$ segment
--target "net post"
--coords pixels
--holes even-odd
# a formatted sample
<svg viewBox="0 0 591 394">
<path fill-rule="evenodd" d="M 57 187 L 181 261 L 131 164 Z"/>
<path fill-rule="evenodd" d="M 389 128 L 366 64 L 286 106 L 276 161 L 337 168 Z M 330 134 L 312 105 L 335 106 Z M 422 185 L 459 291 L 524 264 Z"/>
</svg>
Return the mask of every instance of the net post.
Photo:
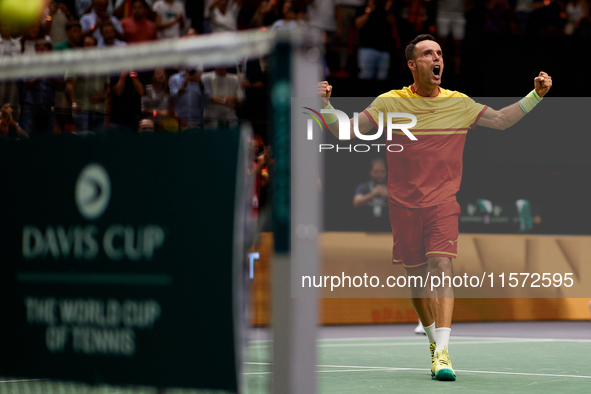
<svg viewBox="0 0 591 394">
<path fill-rule="evenodd" d="M 304 38 L 290 41 L 280 35 L 274 55 L 274 75 L 272 95 L 273 124 L 275 137 L 274 146 L 276 161 L 274 204 L 275 253 L 272 271 L 272 302 L 273 364 L 272 394 L 310 394 L 316 392 L 316 331 L 318 311 L 318 301 L 314 293 L 307 293 L 307 297 L 295 297 L 293 287 L 297 282 L 296 278 L 304 272 L 308 275 L 314 275 L 318 270 L 317 236 L 320 226 L 320 200 L 317 180 L 320 167 L 319 156 L 312 151 L 304 149 L 307 141 L 305 137 L 306 121 L 302 116 L 290 116 L 296 112 L 291 109 L 292 97 L 315 97 L 316 83 L 320 80 L 319 51 L 315 40 Z"/>
</svg>

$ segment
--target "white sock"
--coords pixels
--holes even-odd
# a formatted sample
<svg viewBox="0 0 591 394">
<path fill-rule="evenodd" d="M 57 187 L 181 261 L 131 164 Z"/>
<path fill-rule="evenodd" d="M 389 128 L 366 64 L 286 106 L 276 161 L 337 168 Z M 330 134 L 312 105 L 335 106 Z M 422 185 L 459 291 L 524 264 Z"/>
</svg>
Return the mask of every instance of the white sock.
<svg viewBox="0 0 591 394">
<path fill-rule="evenodd" d="M 448 347 L 451 332 L 451 328 L 445 327 L 440 327 L 442 328 L 437 328 L 433 331 L 435 331 L 436 345 L 436 352 L 443 350 Z"/>
<path fill-rule="evenodd" d="M 423 326 L 424 329 L 429 341 L 429 343 L 432 343 L 436 342 L 436 333 L 435 322 L 428 326 Z"/>
</svg>

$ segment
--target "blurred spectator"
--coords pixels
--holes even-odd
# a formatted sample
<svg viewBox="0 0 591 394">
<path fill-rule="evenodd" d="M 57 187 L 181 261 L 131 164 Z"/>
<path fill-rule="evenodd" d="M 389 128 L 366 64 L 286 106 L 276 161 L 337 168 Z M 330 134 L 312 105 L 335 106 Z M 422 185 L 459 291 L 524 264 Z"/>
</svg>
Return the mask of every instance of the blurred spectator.
<svg viewBox="0 0 591 394">
<path fill-rule="evenodd" d="M 454 48 L 453 57 L 448 56 L 448 59 L 454 61 L 454 70 L 455 74 L 460 74 L 461 58 L 461 50 L 464 37 L 466 20 L 464 16 L 465 8 L 465 0 L 439 0 L 438 5 L 436 22 L 437 24 L 437 33 L 440 39 L 441 46 L 444 50 L 448 48 L 449 44 L 448 37 L 451 34 L 453 38 L 453 46 Z"/>
<path fill-rule="evenodd" d="M 508 0 L 486 0 L 486 7 L 487 11 L 486 18 L 485 31 L 490 34 L 497 35 L 506 35 L 509 31 L 509 25 L 508 23 L 511 10 Z"/>
<path fill-rule="evenodd" d="M 80 22 L 84 36 L 92 35 L 96 38 L 99 46 L 104 46 L 104 40 L 99 28 L 105 23 L 109 21 L 115 26 L 117 39 L 124 40 L 123 31 L 118 19 L 112 15 L 108 10 L 109 0 L 93 0 L 93 11 L 81 17 Z"/>
<path fill-rule="evenodd" d="M 250 120 L 258 133 L 266 136 L 266 129 L 268 117 L 268 106 L 260 104 L 268 102 L 267 77 L 265 70 L 266 62 L 264 58 L 247 61 L 241 71 L 240 80 L 245 94 L 245 98 L 243 106 L 237 110 L 239 118 L 244 118 Z"/>
<path fill-rule="evenodd" d="M 132 4 L 133 0 L 117 0 L 115 4 L 115 9 L 112 14 L 120 20 L 127 18 L 132 16 Z M 152 9 L 154 4 L 155 0 L 146 0 L 146 17 L 150 20 L 155 21 L 155 14 Z"/>
<path fill-rule="evenodd" d="M 386 201 L 388 197 L 386 181 L 387 181 L 387 167 L 385 161 L 379 158 L 372 160 L 371 168 L 369 173 L 370 177 L 370 181 L 359 185 L 356 189 L 353 201 L 354 208 L 358 208 L 364 206 L 372 206 L 380 208 L 378 209 L 374 209 L 374 216 L 381 216 L 381 207 L 385 206 Z"/>
<path fill-rule="evenodd" d="M 106 102 L 110 90 L 109 77 L 96 75 L 84 77 L 71 77 L 66 73 L 66 94 L 72 109 L 72 116 L 76 131 L 102 131 L 105 129 L 107 108 Z M 96 38 L 92 36 L 84 37 L 84 48 L 94 48 L 97 44 Z"/>
<path fill-rule="evenodd" d="M 273 23 L 272 28 L 276 30 L 288 30 L 304 26 L 303 21 L 299 20 L 302 10 L 298 2 L 287 0 L 283 3 L 282 10 L 282 18 L 278 20 Z"/>
<path fill-rule="evenodd" d="M 210 6 L 213 2 L 215 0 L 204 0 L 203 5 L 203 24 L 204 34 L 208 34 L 211 33 L 210 18 Z"/>
<path fill-rule="evenodd" d="M 21 46 L 23 54 L 27 54 L 31 55 L 36 53 L 36 45 L 39 40 L 45 40 L 50 41 L 50 37 L 45 35 L 40 22 L 35 22 L 24 32 L 20 39 Z"/>
<path fill-rule="evenodd" d="M 533 9 L 530 20 L 530 29 L 534 34 L 546 36 L 551 35 L 555 36 L 564 34 L 564 27 L 566 23 L 566 15 L 563 9 L 562 2 L 555 0 L 533 0 Z"/>
<path fill-rule="evenodd" d="M 251 20 L 259 7 L 263 2 L 263 0 L 241 0 L 241 5 L 240 10 L 237 21 L 237 30 L 243 30 L 248 28 Z"/>
<path fill-rule="evenodd" d="M 72 132 L 75 126 L 73 122 L 72 113 L 72 107 L 67 96 L 64 83 L 61 88 L 56 91 L 55 96 L 55 110 L 56 122 L 60 132 Z M 80 23 L 76 19 L 72 19 L 67 22 L 65 27 L 67 40 L 58 44 L 54 48 L 55 51 L 82 47 L 82 32 Z"/>
<path fill-rule="evenodd" d="M 349 77 L 348 66 L 348 60 L 350 51 L 354 56 L 357 45 L 357 33 L 354 24 L 356 17 L 358 8 L 363 6 L 365 4 L 365 0 L 336 0 L 335 17 L 337 22 L 336 39 L 339 45 L 339 62 L 340 70 L 334 75 L 338 77 Z"/>
<path fill-rule="evenodd" d="M 154 120 L 155 127 L 159 129 L 161 128 L 162 118 L 167 118 L 169 115 L 170 106 L 167 76 L 165 69 L 159 68 L 154 71 L 151 79 L 150 84 L 146 85 L 145 92 L 141 99 L 141 110 L 143 116 Z"/>
<path fill-rule="evenodd" d="M 19 124 L 13 119 L 12 113 L 13 111 L 10 104 L 8 102 L 2 106 L 0 118 L 0 138 L 17 139 L 20 137 L 24 138 L 28 138 L 27 132 L 21 128 Z"/>
<path fill-rule="evenodd" d="M 110 122 L 111 128 L 117 130 L 134 132 L 137 128 L 141 112 L 141 98 L 145 93 L 145 88 L 137 73 L 132 71 L 128 73 L 124 71 L 117 77 L 111 78 L 111 99 Z"/>
<path fill-rule="evenodd" d="M 45 34 L 51 37 L 51 44 L 55 46 L 57 44 L 67 40 L 65 28 L 67 23 L 71 16 L 70 11 L 65 3 L 51 0 L 43 14 L 43 30 Z"/>
<path fill-rule="evenodd" d="M 150 132 L 154 132 L 155 131 L 155 127 L 154 123 L 152 119 L 142 119 L 139 124 L 138 133 Z"/>
<path fill-rule="evenodd" d="M 192 37 L 198 36 L 197 30 L 194 28 L 189 28 L 186 33 L 183 37 L 183 38 Z"/>
<path fill-rule="evenodd" d="M 54 50 L 61 50 L 70 49 L 82 46 L 82 28 L 80 23 L 76 20 L 69 20 L 66 24 L 66 34 L 67 40 L 56 45 L 55 44 Z"/>
<path fill-rule="evenodd" d="M 203 118 L 205 106 L 207 102 L 209 94 L 202 81 L 201 70 L 195 69 L 190 70 L 184 70 L 170 77 L 169 83 L 170 91 L 170 98 L 173 103 L 175 112 L 179 120 L 180 129 L 199 127 L 203 125 Z"/>
<path fill-rule="evenodd" d="M 336 32 L 337 25 L 335 19 L 335 0 L 307 0 L 308 6 L 307 4 L 306 12 L 308 21 L 308 25 L 321 34 L 327 33 L 329 37 L 326 37 L 324 41 L 327 42 L 329 38 L 332 41 Z"/>
<path fill-rule="evenodd" d="M 354 207 L 358 210 L 358 214 L 356 222 L 362 227 L 358 230 L 388 230 L 390 227 L 388 215 L 387 170 L 386 162 L 380 158 L 372 160 L 370 172 L 370 181 L 357 186 L 354 197 L 353 202 Z"/>
<path fill-rule="evenodd" d="M 14 56 L 20 54 L 22 50 L 21 44 L 19 40 L 12 37 L 12 30 L 9 26 L 4 24 L 0 24 L 0 57 L 10 56 Z"/>
<path fill-rule="evenodd" d="M 428 29 L 427 22 L 428 18 L 427 11 L 427 0 L 402 0 L 402 8 L 400 13 L 399 26 L 399 31 L 401 35 L 401 39 L 404 44 L 410 42 L 417 34 L 426 33 Z"/>
<path fill-rule="evenodd" d="M 236 31 L 237 29 L 238 16 L 242 5 L 242 0 L 213 0 L 209 6 L 210 26 L 211 32 L 214 33 L 230 31 Z"/>
<path fill-rule="evenodd" d="M 253 190 L 251 200 L 251 218 L 256 221 L 258 218 L 261 205 L 261 191 L 267 184 L 269 180 L 269 174 L 268 167 L 271 163 L 271 158 L 272 150 L 270 146 L 259 145 L 257 139 L 261 140 L 258 135 L 251 140 L 251 147 L 253 151 L 255 160 L 252 165 L 252 167 L 247 172 L 249 175 L 254 177 L 253 184 Z"/>
<path fill-rule="evenodd" d="M 392 28 L 396 26 L 395 18 L 392 12 L 392 0 L 368 0 L 365 9 L 360 9 L 354 23 L 359 32 L 359 44 L 358 61 L 360 70 L 359 75 L 359 79 L 374 79 L 383 80 L 387 79 L 390 61 L 390 51 L 393 46 Z"/>
<path fill-rule="evenodd" d="M 517 25 L 518 33 L 521 35 L 526 35 L 528 28 L 528 24 L 531 14 L 533 7 L 533 0 L 517 0 L 515 8 L 515 13 Z"/>
<path fill-rule="evenodd" d="M 308 24 L 315 33 L 319 34 L 324 45 L 324 59 L 326 74 L 328 74 L 327 60 L 328 61 L 326 54 L 331 53 L 334 46 L 334 42 L 336 33 L 335 8 L 335 0 L 307 0 L 308 4 L 306 10 Z"/>
<path fill-rule="evenodd" d="M 183 3 L 177 0 L 159 0 L 154 4 L 153 9 L 156 14 L 156 25 L 158 29 L 158 38 L 177 38 L 181 37 L 181 32 L 185 26 L 185 8 Z"/>
<path fill-rule="evenodd" d="M 56 120 L 54 109 L 55 105 L 55 89 L 62 86 L 62 79 L 52 78 L 37 78 L 25 80 L 23 84 L 22 113 L 22 121 L 24 128 L 32 136 L 36 134 L 53 134 Z M 51 44 L 45 40 L 41 40 L 36 43 L 36 53 L 51 51 Z"/>
<path fill-rule="evenodd" d="M 254 28 L 266 26 L 271 25 L 277 19 L 275 13 L 275 6 L 272 0 L 262 0 L 256 10 L 249 24 L 249 28 Z"/>
<path fill-rule="evenodd" d="M 205 89 L 212 95 L 209 100 L 205 109 L 205 121 L 208 126 L 213 127 L 225 124 L 235 125 L 238 119 L 236 113 L 236 108 L 242 105 L 244 98 L 244 92 L 237 74 L 228 74 L 226 68 L 216 68 L 214 71 L 203 74 L 202 79 Z"/>
<path fill-rule="evenodd" d="M 114 26 L 109 20 L 101 25 L 100 31 L 103 38 L 103 46 L 109 47 L 110 46 L 123 46 L 127 45 L 127 43 L 116 38 L 116 31 Z"/>
<path fill-rule="evenodd" d="M 591 39 L 591 16 L 587 16 L 589 17 L 582 19 L 579 25 L 579 27 L 576 33 L 578 37 L 580 37 L 586 39 Z"/>
<path fill-rule="evenodd" d="M 564 35 L 572 35 L 578 28 L 581 21 L 589 16 L 588 7 L 588 3 L 584 0 L 569 0 L 566 5 L 565 10 L 566 14 L 567 22 L 564 28 Z"/>
<path fill-rule="evenodd" d="M 19 101 L 18 86 L 15 81 L 2 81 L 0 78 L 0 103 L 9 103 L 11 106 L 11 114 L 14 118 L 19 119 L 20 110 Z M 4 24 L 0 24 L 0 58 L 12 56 L 16 56 L 21 54 L 21 46 L 20 41 L 12 37 L 12 29 L 8 26 Z"/>
<path fill-rule="evenodd" d="M 131 0 L 132 16 L 126 18 L 121 21 L 121 25 L 123 29 L 125 41 L 128 43 L 135 43 L 156 40 L 157 38 L 157 31 L 156 24 L 148 19 L 146 18 L 148 6 L 144 0 Z"/>
<path fill-rule="evenodd" d="M 84 14 L 92 13 L 92 9 L 94 5 L 92 0 L 75 0 L 75 6 L 78 19 L 81 19 Z M 109 1 L 107 5 L 107 12 L 110 14 L 114 13 L 113 12 L 113 6 L 111 1 Z"/>
</svg>

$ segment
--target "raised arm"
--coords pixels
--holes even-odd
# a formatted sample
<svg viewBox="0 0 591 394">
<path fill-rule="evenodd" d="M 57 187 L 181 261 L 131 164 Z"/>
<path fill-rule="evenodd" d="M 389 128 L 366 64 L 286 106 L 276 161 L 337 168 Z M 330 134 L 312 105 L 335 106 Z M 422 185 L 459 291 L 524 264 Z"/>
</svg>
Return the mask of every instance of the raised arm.
<svg viewBox="0 0 591 394">
<path fill-rule="evenodd" d="M 521 119 L 547 94 L 552 85 L 552 79 L 546 72 L 541 72 L 534 80 L 534 90 L 520 101 L 499 110 L 495 110 L 489 107 L 482 115 L 477 124 L 481 126 L 487 127 L 500 130 L 504 130 L 518 122 Z"/>
<path fill-rule="evenodd" d="M 329 99 L 332 93 L 332 86 L 326 81 L 318 82 L 318 93 L 323 99 L 324 109 L 333 108 L 330 105 Z M 364 134 L 370 131 L 373 127 L 373 125 L 368 117 L 364 112 L 360 112 L 358 116 L 358 127 L 360 133 Z M 335 137 L 339 138 L 339 123 L 336 119 L 335 115 L 329 114 L 324 116 L 329 129 Z M 355 135 L 353 131 L 354 123 L 354 118 L 349 118 L 349 136 L 344 140 L 349 140 L 355 138 Z"/>
</svg>

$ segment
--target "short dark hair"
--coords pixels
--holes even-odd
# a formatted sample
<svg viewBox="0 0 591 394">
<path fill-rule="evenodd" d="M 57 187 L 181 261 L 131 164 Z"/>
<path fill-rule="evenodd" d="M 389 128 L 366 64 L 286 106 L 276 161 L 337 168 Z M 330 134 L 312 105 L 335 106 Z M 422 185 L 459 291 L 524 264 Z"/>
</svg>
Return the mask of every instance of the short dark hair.
<svg viewBox="0 0 591 394">
<path fill-rule="evenodd" d="M 86 38 L 89 38 L 93 40 L 94 41 L 94 45 L 98 45 L 98 40 L 95 36 L 91 35 L 87 36 L 83 38 L 83 43 L 85 39 L 86 41 Z"/>
<path fill-rule="evenodd" d="M 111 28 L 115 29 L 115 27 L 112 21 L 108 20 L 102 24 L 100 28 L 101 35 L 102 33 L 104 28 L 107 27 L 113 27 Z"/>
<path fill-rule="evenodd" d="M 130 5 L 130 6 L 134 4 L 135 2 L 139 2 L 147 9 L 149 9 L 150 8 L 146 1 L 144 0 L 131 0 Z"/>
<path fill-rule="evenodd" d="M 41 39 L 36 41 L 35 46 L 43 46 L 47 49 L 51 51 L 53 48 L 52 44 L 47 40 L 45 39 Z"/>
<path fill-rule="evenodd" d="M 71 30 L 74 27 L 79 27 L 80 29 L 82 28 L 80 23 L 78 20 L 74 19 L 71 19 L 66 22 L 65 29 L 67 31 Z"/>
<path fill-rule="evenodd" d="M 386 162 L 383 158 L 374 158 L 371 162 L 371 166 L 370 170 L 373 170 L 373 168 L 376 164 L 380 164 L 384 166 L 386 169 L 388 168 Z"/>
<path fill-rule="evenodd" d="M 416 44 L 422 41 L 429 40 L 436 42 L 438 41 L 431 35 L 427 34 L 421 34 L 411 41 L 407 46 L 405 50 L 405 56 L 407 61 L 412 60 L 414 60 L 414 51 Z"/>
</svg>

